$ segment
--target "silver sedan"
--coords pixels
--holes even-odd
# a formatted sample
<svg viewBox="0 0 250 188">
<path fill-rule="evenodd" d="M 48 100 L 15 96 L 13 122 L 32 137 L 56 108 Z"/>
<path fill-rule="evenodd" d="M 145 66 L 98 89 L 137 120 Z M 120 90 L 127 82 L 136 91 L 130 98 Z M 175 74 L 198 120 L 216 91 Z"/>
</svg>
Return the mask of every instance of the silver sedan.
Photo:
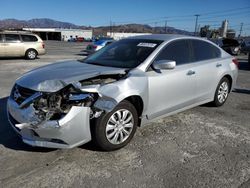
<svg viewBox="0 0 250 188">
<path fill-rule="evenodd" d="M 238 71 L 236 59 L 211 42 L 200 38 L 177 35 L 145 35 L 124 39 L 109 45 L 83 60 L 63 62 L 45 66 L 26 73 L 16 81 L 8 101 L 8 117 L 11 124 L 17 133 L 21 135 L 23 142 L 33 146 L 60 148 L 70 148 L 78 146 L 93 140 L 102 150 L 113 150 L 118 149 L 128 144 L 134 135 L 137 127 L 145 125 L 158 118 L 164 117 L 202 104 L 212 102 L 216 107 L 224 104 L 236 82 Z"/>
</svg>

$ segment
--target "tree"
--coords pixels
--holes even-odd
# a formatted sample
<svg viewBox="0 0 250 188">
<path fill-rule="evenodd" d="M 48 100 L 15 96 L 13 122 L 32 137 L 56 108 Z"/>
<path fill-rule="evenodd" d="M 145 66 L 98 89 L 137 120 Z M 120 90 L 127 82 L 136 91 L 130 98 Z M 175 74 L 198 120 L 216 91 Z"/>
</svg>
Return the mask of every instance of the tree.
<svg viewBox="0 0 250 188">
<path fill-rule="evenodd" d="M 200 32 L 200 36 L 203 37 L 208 37 L 209 39 L 210 35 L 210 29 L 209 31 L 210 26 L 208 25 L 203 26 L 205 27 L 201 27 Z"/>
</svg>

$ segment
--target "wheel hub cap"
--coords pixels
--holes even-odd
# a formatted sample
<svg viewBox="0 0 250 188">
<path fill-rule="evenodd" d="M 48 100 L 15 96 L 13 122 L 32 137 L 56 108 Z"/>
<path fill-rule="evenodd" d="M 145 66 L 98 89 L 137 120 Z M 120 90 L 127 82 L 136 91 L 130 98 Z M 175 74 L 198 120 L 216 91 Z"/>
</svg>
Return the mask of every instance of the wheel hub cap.
<svg viewBox="0 0 250 188">
<path fill-rule="evenodd" d="M 127 140 L 131 133 L 133 129 L 134 123 L 134 119 L 132 114 L 129 110 L 125 109 L 120 109 L 112 114 L 107 123 L 106 128 L 106 137 L 110 143 L 115 144 L 120 144 Z"/>
<path fill-rule="evenodd" d="M 218 95 L 218 99 L 220 103 L 223 103 L 227 98 L 229 89 L 228 84 L 227 82 L 223 82 L 220 86 L 219 88 Z"/>
<path fill-rule="evenodd" d="M 35 58 L 36 55 L 34 51 L 30 51 L 28 54 L 29 57 L 31 58 Z"/>
</svg>

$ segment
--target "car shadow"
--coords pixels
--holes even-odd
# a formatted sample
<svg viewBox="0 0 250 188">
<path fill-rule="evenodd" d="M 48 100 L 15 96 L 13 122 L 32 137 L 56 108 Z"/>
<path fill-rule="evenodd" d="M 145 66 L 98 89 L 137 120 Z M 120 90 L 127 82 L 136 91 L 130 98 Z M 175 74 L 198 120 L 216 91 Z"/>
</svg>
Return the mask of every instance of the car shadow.
<svg viewBox="0 0 250 188">
<path fill-rule="evenodd" d="M 27 145 L 24 143 L 23 143 L 21 139 L 17 134 L 12 128 L 8 121 L 6 108 L 7 106 L 7 101 L 8 97 L 3 97 L 5 98 L 0 98 L 0 145 L 2 145 L 7 148 L 15 150 L 19 150 L 31 152 L 50 152 L 56 150 L 54 149 L 44 148 L 34 147 Z"/>
<path fill-rule="evenodd" d="M 83 145 L 77 147 L 85 150 L 94 151 L 97 152 L 95 151 L 102 152 L 107 152 L 98 147 L 97 146 L 93 141 L 91 141 Z"/>
<path fill-rule="evenodd" d="M 1 57 L 0 60 L 21 60 L 19 59 L 24 60 L 26 59 L 23 57 Z"/>
<path fill-rule="evenodd" d="M 0 57 L 0 60 L 21 60 L 34 61 L 34 60 L 30 60 L 29 60 L 24 57 Z M 35 60 L 37 59 L 41 59 L 39 57 L 39 55 Z"/>
<path fill-rule="evenodd" d="M 237 89 L 237 88 L 233 90 L 233 92 L 238 93 L 246 94 L 250 94 L 250 90 L 248 89 Z"/>
<path fill-rule="evenodd" d="M 78 53 L 74 55 L 86 57 L 89 55 L 85 53 Z"/>
</svg>

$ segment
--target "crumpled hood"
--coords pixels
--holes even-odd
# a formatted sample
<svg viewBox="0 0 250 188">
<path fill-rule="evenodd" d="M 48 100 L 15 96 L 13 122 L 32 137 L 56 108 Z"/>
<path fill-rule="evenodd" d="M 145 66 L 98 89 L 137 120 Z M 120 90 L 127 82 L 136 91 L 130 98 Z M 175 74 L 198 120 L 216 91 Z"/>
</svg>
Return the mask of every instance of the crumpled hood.
<svg viewBox="0 0 250 188">
<path fill-rule="evenodd" d="M 35 69 L 25 74 L 16 81 L 17 84 L 23 87 L 38 91 L 50 92 L 54 92 L 59 90 L 71 83 L 73 83 L 97 76 L 101 75 L 124 74 L 126 69 L 101 66 L 93 65 L 82 62 L 75 60 L 70 61 L 62 62 L 48 65 Z"/>
</svg>

